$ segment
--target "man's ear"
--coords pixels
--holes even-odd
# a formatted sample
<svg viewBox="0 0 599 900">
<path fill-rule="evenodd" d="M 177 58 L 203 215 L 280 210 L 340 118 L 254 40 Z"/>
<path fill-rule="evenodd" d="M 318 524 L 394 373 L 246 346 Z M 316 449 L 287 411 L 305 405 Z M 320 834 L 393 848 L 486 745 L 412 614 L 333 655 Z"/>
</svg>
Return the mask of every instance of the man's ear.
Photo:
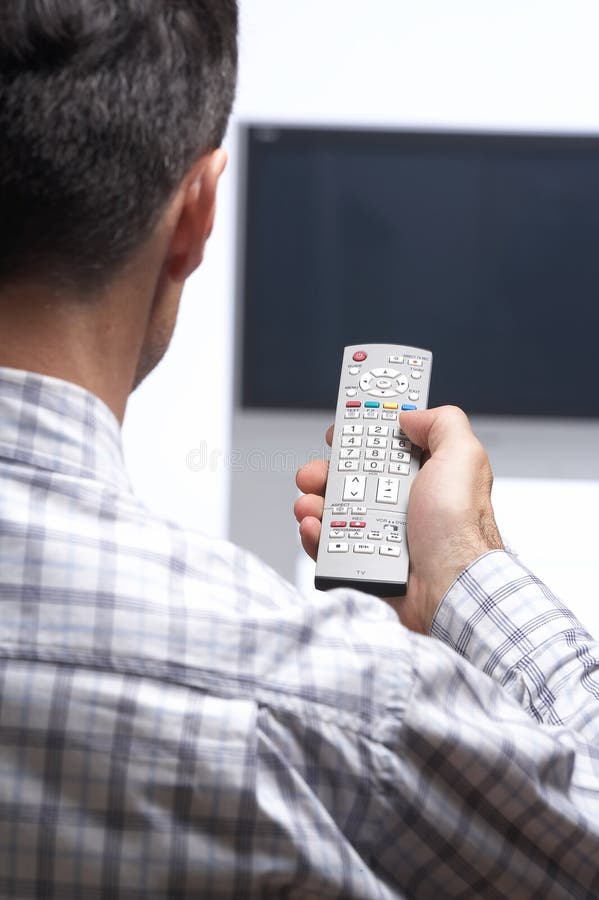
<svg viewBox="0 0 599 900">
<path fill-rule="evenodd" d="M 173 281 L 183 283 L 202 262 L 206 243 L 212 231 L 215 215 L 217 190 L 219 179 L 225 168 L 227 161 L 227 153 L 220 149 L 203 156 L 189 172 L 178 193 L 175 209 L 175 224 L 169 248 L 168 274 Z"/>
</svg>

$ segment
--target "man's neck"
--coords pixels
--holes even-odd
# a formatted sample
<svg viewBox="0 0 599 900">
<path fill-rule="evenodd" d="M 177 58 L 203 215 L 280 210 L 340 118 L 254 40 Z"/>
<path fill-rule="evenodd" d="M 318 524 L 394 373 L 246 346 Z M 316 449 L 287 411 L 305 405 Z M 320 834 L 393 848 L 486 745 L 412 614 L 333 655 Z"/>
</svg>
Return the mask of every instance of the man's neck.
<svg viewBox="0 0 599 900">
<path fill-rule="evenodd" d="M 25 286 L 0 293 L 0 365 L 48 375 L 74 383 L 90 391 L 103 400 L 122 423 L 128 397 L 132 389 L 143 336 L 143 328 L 132 328 L 132 304 L 125 295 L 121 300 L 115 293 L 109 298 L 71 298 Z"/>
</svg>

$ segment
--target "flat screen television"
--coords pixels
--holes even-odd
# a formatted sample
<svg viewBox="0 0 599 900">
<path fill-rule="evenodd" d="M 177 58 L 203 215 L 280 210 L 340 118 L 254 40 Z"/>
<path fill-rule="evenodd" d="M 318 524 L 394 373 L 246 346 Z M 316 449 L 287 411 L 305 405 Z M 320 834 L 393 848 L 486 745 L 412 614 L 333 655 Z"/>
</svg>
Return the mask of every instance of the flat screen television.
<svg viewBox="0 0 599 900">
<path fill-rule="evenodd" d="M 241 406 L 248 409 L 314 410 L 334 407 L 342 347 L 363 342 L 393 342 L 432 349 L 435 358 L 430 405 L 454 403 L 474 414 L 599 418 L 599 136 L 322 129 L 252 125 L 243 127 L 245 154 L 242 179 L 242 270 L 240 274 Z"/>
</svg>

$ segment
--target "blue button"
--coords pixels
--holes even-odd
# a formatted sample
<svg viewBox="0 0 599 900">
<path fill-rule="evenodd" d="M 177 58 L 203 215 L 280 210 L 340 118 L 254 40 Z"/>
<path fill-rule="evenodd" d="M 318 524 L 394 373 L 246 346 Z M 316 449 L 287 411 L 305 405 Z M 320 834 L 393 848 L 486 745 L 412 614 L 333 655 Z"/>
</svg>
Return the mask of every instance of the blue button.
<svg viewBox="0 0 599 900">
<path fill-rule="evenodd" d="M 417 410 L 417 406 L 416 406 L 412 404 L 403 404 L 401 408 L 403 412 L 404 411 L 413 411 Z"/>
<path fill-rule="evenodd" d="M 368 401 L 363 404 L 367 408 L 380 408 L 380 403 L 378 402 L 372 401 Z"/>
</svg>

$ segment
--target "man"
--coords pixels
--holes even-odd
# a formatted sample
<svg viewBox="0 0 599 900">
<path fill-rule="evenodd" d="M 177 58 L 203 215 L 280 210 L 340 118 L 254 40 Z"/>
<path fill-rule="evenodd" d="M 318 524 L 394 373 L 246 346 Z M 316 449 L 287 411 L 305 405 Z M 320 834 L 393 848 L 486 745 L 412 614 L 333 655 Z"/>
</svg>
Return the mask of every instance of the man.
<svg viewBox="0 0 599 900">
<path fill-rule="evenodd" d="M 395 607 L 349 589 L 302 597 L 250 554 L 152 517 L 132 493 L 122 462 L 119 428 L 130 392 L 160 359 L 170 341 L 184 281 L 202 261 L 225 157 L 219 148 L 232 102 L 236 64 L 235 0 L 5 0 L 0 13 L 0 589 L 0 896 L 24 898 L 207 898 L 594 897 L 599 893 L 599 685 L 596 644 L 542 584 L 503 551 L 489 501 L 489 465 L 463 414 L 451 408 L 404 417 L 401 425 L 431 455 L 415 483 L 410 508 L 411 579 L 409 596 Z M 307 494 L 297 505 L 305 547 L 315 553 L 325 469 L 316 463 L 297 476 Z"/>
</svg>

